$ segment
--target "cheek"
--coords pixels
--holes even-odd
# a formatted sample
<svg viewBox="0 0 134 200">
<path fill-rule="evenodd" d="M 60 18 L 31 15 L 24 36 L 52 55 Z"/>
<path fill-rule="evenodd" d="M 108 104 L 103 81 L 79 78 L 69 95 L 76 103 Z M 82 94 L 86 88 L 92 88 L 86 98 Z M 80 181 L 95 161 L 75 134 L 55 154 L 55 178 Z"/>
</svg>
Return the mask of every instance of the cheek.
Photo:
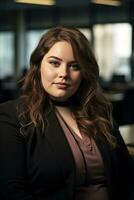
<svg viewBox="0 0 134 200">
<path fill-rule="evenodd" d="M 82 78 L 81 74 L 76 74 L 75 76 L 74 74 L 73 81 L 74 85 L 78 87 L 79 87 L 79 86 L 81 82 Z"/>
<path fill-rule="evenodd" d="M 54 78 L 54 74 L 51 72 L 53 71 L 51 71 L 47 69 L 47 71 L 45 68 L 41 70 L 41 77 L 43 85 L 46 85 L 52 82 Z"/>
</svg>

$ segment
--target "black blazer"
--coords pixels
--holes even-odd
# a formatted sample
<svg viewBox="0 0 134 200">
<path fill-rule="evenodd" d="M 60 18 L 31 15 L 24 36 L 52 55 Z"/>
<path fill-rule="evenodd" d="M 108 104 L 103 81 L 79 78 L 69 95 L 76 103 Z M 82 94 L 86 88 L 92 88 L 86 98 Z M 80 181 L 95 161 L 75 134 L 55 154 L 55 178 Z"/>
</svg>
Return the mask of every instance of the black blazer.
<svg viewBox="0 0 134 200">
<path fill-rule="evenodd" d="M 3 200 L 73 200 L 74 196 L 75 163 L 70 147 L 54 112 L 50 112 L 47 116 L 47 118 L 49 125 L 43 134 L 40 129 L 32 126 L 27 130 L 27 134 L 25 135 L 20 134 L 19 130 L 20 126 L 18 118 L 16 114 L 16 108 L 20 99 L 16 100 L 10 101 L 0 105 L 0 199 Z M 130 157 L 118 130 L 116 128 L 112 133 L 116 136 L 118 144 L 116 150 L 110 150 L 106 140 L 98 137 L 96 143 L 101 153 L 104 162 L 104 166 L 107 179 L 109 196 L 111 200 L 121 199 L 124 200 L 128 199 L 128 189 L 131 185 L 130 178 Z"/>
</svg>

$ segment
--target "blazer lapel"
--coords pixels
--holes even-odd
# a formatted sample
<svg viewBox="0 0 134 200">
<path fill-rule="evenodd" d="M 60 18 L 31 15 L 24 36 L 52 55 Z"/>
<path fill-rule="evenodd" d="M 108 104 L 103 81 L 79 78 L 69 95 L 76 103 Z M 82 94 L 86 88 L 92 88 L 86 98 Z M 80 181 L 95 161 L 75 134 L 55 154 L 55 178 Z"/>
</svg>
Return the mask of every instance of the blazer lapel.
<svg viewBox="0 0 134 200">
<path fill-rule="evenodd" d="M 61 127 L 54 111 L 51 111 L 47 116 L 48 126 L 45 132 L 45 137 L 47 140 L 47 141 L 51 147 L 53 151 L 54 155 L 57 159 L 59 166 L 61 169 L 65 178 L 66 178 L 66 174 L 69 172 L 71 176 L 69 178 L 73 180 L 69 180 L 72 182 L 73 185 L 74 179 L 75 167 L 75 163 L 71 149 L 68 143 L 64 133 Z"/>
<path fill-rule="evenodd" d="M 111 153 L 109 147 L 105 139 L 99 138 L 97 138 L 96 141 L 96 143 L 101 153 L 104 165 L 104 168 L 106 175 L 108 183 L 108 189 L 110 196 L 112 195 L 111 186 L 112 182 L 111 184 L 111 178 L 112 174 L 109 173 L 112 171 L 111 159 L 111 155 L 110 157 Z"/>
</svg>

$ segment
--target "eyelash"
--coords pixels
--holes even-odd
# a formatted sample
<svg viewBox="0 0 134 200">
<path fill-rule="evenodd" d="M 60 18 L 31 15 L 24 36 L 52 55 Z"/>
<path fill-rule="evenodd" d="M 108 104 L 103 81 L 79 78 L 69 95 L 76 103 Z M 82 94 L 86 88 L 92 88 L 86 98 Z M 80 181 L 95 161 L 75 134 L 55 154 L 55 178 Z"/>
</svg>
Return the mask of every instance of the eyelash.
<svg viewBox="0 0 134 200">
<path fill-rule="evenodd" d="M 80 68 L 78 64 L 70 64 L 69 67 L 75 69 L 76 70 L 80 70 Z"/>
<path fill-rule="evenodd" d="M 60 63 L 56 61 L 50 61 L 49 63 L 54 66 L 57 67 L 61 64 Z"/>
<path fill-rule="evenodd" d="M 77 64 L 69 64 L 68 67 L 73 69 L 74 70 L 80 70 L 80 66 Z M 57 61 L 50 61 L 49 63 L 55 67 L 57 67 L 61 64 Z"/>
</svg>

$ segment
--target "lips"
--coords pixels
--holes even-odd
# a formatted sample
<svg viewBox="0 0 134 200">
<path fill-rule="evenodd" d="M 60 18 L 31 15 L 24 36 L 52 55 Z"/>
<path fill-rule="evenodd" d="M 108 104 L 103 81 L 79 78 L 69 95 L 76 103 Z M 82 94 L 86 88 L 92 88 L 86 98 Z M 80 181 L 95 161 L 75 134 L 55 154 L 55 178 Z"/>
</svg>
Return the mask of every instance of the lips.
<svg viewBox="0 0 134 200">
<path fill-rule="evenodd" d="M 56 83 L 55 84 L 58 89 L 67 89 L 70 85 L 66 83 L 61 82 L 58 82 Z"/>
</svg>

